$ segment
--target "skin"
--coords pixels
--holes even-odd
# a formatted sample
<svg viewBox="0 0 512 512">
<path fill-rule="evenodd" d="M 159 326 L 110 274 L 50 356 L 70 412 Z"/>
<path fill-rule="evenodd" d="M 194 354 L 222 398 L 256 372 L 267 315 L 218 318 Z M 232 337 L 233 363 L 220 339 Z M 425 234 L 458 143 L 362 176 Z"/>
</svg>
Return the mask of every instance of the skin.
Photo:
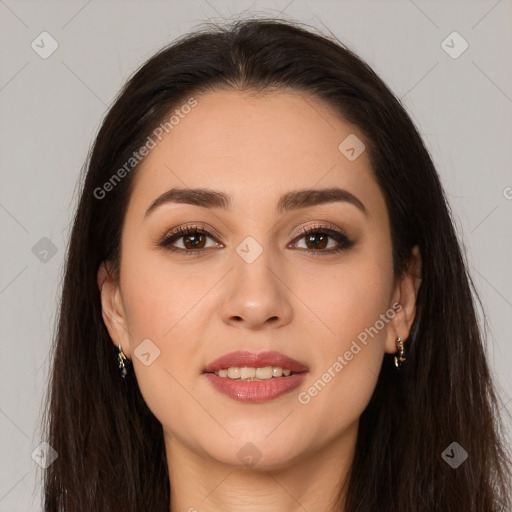
<svg viewBox="0 0 512 512">
<path fill-rule="evenodd" d="M 410 272 L 394 279 L 389 220 L 384 198 L 374 178 L 366 151 L 350 162 L 337 147 L 351 133 L 364 142 L 364 137 L 320 100 L 295 92 L 282 90 L 263 95 L 221 90 L 196 97 L 198 105 L 150 152 L 137 172 L 123 228 L 120 280 L 110 277 L 106 261 L 97 272 L 104 320 L 114 344 L 119 344 L 132 363 L 144 399 L 163 427 L 171 485 L 170 511 L 331 511 L 340 483 L 353 459 L 359 419 L 374 390 L 384 353 L 396 353 L 396 337 L 407 338 L 414 317 L 416 297 L 420 282 L 421 260 L 417 246 L 412 250 Z M 205 365 L 225 353 L 241 349 L 253 351 L 277 350 L 310 366 L 307 378 L 299 388 L 275 400 L 257 404 L 241 403 L 216 391 L 201 373 Z M 359 198 L 368 210 L 367 216 L 349 202 L 326 203 L 278 215 L 275 208 L 280 195 L 293 189 L 341 186 Z M 199 187 L 221 190 L 233 198 L 230 210 L 209 209 L 187 204 L 164 204 L 144 220 L 144 213 L 155 198 L 173 187 Z M 297 394 L 308 390 L 349 348 L 360 333 L 371 326 L 397 302 L 403 307 L 308 404 L 299 403 Z M 220 238 L 204 237 L 201 257 L 168 252 L 157 246 L 161 233 L 190 222 L 220 233 Z M 330 237 L 327 246 L 306 245 L 307 236 L 297 238 L 298 228 L 318 224 L 343 228 L 356 245 L 336 254 L 324 253 L 339 244 Z M 240 257 L 235 248 L 249 235 L 261 245 L 263 253 L 251 264 Z M 133 353 L 144 339 L 150 339 L 161 353 L 148 367 Z M 255 465 L 246 466 L 236 453 L 250 442 L 259 451 Z M 173 242 L 176 248 L 194 248 L 183 236 Z"/>
</svg>

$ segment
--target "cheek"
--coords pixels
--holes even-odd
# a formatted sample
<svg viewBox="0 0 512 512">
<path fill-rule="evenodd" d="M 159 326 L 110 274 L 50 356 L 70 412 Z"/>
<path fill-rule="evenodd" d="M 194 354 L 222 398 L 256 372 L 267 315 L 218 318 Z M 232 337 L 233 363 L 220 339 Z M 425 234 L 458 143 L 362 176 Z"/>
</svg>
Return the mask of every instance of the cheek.
<svg viewBox="0 0 512 512">
<path fill-rule="evenodd" d="M 194 308 L 191 302 L 194 294 L 189 291 L 184 298 L 167 287 L 163 286 L 161 281 L 153 286 L 148 280 L 143 284 L 144 293 L 132 302 L 130 309 L 130 341 L 132 349 L 132 364 L 140 391 L 148 407 L 161 424 L 169 428 L 177 435 L 186 438 L 187 432 L 191 425 L 200 424 L 204 421 L 204 414 L 198 405 L 195 386 L 201 370 L 198 365 L 201 353 L 199 340 L 204 329 L 201 323 L 200 307 Z"/>
<path fill-rule="evenodd" d="M 395 314 L 388 304 L 392 288 L 392 268 L 391 261 L 372 252 L 368 257 L 361 255 L 353 259 L 353 263 L 327 269 L 325 276 L 318 275 L 297 289 L 297 295 L 309 297 L 307 303 L 311 311 L 317 312 L 317 316 L 311 316 L 311 325 L 317 326 L 321 333 L 314 336 L 315 369 L 311 376 L 310 386 L 298 401 L 304 405 L 311 404 L 310 410 L 319 416 L 332 414 L 334 409 L 339 422 L 349 423 L 357 418 L 368 404 L 375 387 L 384 355 L 384 345 L 388 327 Z"/>
<path fill-rule="evenodd" d="M 201 369 L 202 354 L 200 348 L 200 340 L 204 338 L 205 324 L 213 312 L 205 313 L 204 306 L 209 301 L 202 299 L 218 279 L 207 267 L 203 273 L 198 265 L 196 270 L 179 268 L 176 264 L 172 265 L 163 257 L 156 258 L 147 253 L 126 250 L 130 257 L 124 258 L 121 276 L 121 286 L 129 335 L 133 367 L 140 390 L 149 408 L 162 424 L 172 425 L 178 430 L 181 424 L 171 412 L 178 410 L 190 417 L 199 414 L 200 409 L 191 397 L 194 393 L 194 386 Z"/>
<path fill-rule="evenodd" d="M 170 341 L 183 320 L 188 321 L 196 315 L 195 308 L 208 289 L 216 282 L 206 266 L 189 266 L 186 261 L 183 265 L 175 263 L 161 251 L 154 249 L 142 249 L 134 247 L 135 244 L 126 243 L 126 257 L 123 262 L 121 279 L 122 283 L 123 299 L 127 305 L 125 309 L 131 337 L 137 345 L 144 337 L 159 340 L 162 346 Z"/>
<path fill-rule="evenodd" d="M 365 249 L 352 253 L 335 265 L 316 266 L 314 273 L 311 269 L 312 264 L 308 262 L 297 268 L 294 278 L 290 278 L 294 292 L 301 300 L 297 302 L 296 313 L 311 320 L 310 325 L 311 334 L 316 334 L 315 338 L 337 349 L 341 349 L 363 331 L 373 325 L 388 308 L 392 289 L 392 267 L 390 259 L 385 257 L 386 253 L 380 256 L 375 249 Z"/>
</svg>

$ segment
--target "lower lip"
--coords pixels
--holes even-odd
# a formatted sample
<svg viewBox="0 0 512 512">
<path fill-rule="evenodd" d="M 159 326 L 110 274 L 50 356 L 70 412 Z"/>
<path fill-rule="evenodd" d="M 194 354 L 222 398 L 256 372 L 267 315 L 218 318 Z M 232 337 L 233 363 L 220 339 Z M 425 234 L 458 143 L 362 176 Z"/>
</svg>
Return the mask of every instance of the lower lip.
<svg viewBox="0 0 512 512">
<path fill-rule="evenodd" d="M 227 377 L 220 377 L 213 373 L 205 373 L 206 377 L 216 390 L 235 400 L 247 403 L 260 403 L 275 399 L 296 389 L 305 379 L 308 372 L 302 372 L 285 377 L 273 378 L 268 380 L 256 381 L 243 381 L 231 379 Z"/>
</svg>

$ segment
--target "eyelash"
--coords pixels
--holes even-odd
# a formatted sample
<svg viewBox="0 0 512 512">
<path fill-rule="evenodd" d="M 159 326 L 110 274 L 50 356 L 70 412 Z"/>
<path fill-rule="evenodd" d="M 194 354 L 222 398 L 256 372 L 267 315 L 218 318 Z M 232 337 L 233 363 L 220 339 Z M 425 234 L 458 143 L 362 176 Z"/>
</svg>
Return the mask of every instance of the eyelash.
<svg viewBox="0 0 512 512">
<path fill-rule="evenodd" d="M 341 252 L 350 248 L 355 244 L 343 231 L 326 227 L 321 225 L 315 225 L 301 230 L 294 240 L 301 239 L 311 234 L 315 234 L 319 233 L 327 235 L 332 238 L 340 244 L 337 248 L 325 250 L 305 249 L 299 249 L 314 255 L 323 254 L 332 254 Z M 208 230 L 199 226 L 191 225 L 193 226 L 182 226 L 165 236 L 163 240 L 158 245 L 168 251 L 175 253 L 180 253 L 193 256 L 198 256 L 207 249 L 183 249 L 170 246 L 171 242 L 176 241 L 185 236 L 192 234 L 203 234 L 215 239 L 215 235 Z"/>
</svg>

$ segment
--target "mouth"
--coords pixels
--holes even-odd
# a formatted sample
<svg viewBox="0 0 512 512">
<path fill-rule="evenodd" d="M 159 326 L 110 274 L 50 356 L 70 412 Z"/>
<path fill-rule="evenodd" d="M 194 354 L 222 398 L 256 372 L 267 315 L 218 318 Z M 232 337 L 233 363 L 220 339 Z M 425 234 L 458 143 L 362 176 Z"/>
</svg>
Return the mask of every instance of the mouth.
<svg viewBox="0 0 512 512">
<path fill-rule="evenodd" d="M 231 379 L 252 380 L 266 380 L 274 378 L 280 378 L 309 371 L 309 368 L 304 364 L 290 357 L 275 351 L 268 351 L 260 353 L 254 353 L 244 350 L 229 353 L 222 356 L 209 364 L 203 369 L 203 373 L 213 373 L 221 377 L 226 377 Z"/>
<path fill-rule="evenodd" d="M 245 351 L 239 351 L 222 356 L 205 367 L 203 374 L 216 390 L 234 400 L 250 403 L 259 403 L 275 399 L 293 390 L 303 383 L 309 371 L 308 366 L 278 352 L 267 352 L 256 354 Z"/>
</svg>

